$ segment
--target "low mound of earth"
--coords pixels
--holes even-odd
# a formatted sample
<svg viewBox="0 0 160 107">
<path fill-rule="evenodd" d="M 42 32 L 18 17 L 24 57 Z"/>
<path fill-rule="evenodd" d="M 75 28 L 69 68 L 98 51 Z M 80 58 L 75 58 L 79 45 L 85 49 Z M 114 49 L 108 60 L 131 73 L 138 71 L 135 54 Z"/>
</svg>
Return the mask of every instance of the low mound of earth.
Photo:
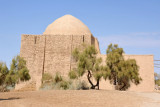
<svg viewBox="0 0 160 107">
<path fill-rule="evenodd" d="M 160 93 L 152 92 L 154 93 L 145 93 L 135 92 L 117 91 L 97 90 L 53 90 L 49 91 L 40 91 L 20 92 L 12 92 L 0 93 L 0 107 L 160 107 Z"/>
</svg>

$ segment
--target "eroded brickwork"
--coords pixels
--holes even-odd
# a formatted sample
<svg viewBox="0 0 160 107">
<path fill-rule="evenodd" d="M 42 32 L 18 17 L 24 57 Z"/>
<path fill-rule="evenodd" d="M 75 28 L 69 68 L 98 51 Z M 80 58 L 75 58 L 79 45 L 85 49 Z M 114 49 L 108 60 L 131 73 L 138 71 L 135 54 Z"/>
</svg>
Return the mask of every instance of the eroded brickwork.
<svg viewBox="0 0 160 107">
<path fill-rule="evenodd" d="M 27 66 L 30 71 L 31 74 L 34 74 L 30 76 L 32 76 L 33 80 L 34 78 L 34 76 L 41 75 L 42 73 L 43 68 L 44 52 L 45 40 L 44 36 L 40 35 L 22 35 L 21 42 L 21 47 L 20 56 L 22 56 L 27 62 Z"/>
<path fill-rule="evenodd" d="M 27 62 L 27 66 L 30 72 L 31 77 L 31 81 L 36 81 L 37 88 L 38 87 L 39 87 L 41 83 L 42 74 L 45 73 L 49 73 L 53 75 L 55 75 L 57 71 L 58 72 L 62 75 L 65 76 L 67 76 L 69 71 L 76 66 L 75 62 L 72 59 L 72 52 L 75 48 L 79 48 L 83 43 L 86 44 L 91 45 L 91 41 L 93 41 L 93 36 L 91 35 L 22 35 L 21 43 L 21 47 L 20 56 L 24 58 Z"/>
<path fill-rule="evenodd" d="M 45 37 L 41 35 L 22 35 L 21 40 L 21 47 L 20 56 L 24 58 L 26 60 L 28 69 L 29 69 L 31 77 L 31 80 L 29 81 L 36 81 L 36 86 L 39 87 L 41 83 L 42 74 L 43 70 L 44 54 L 45 41 Z"/>
<path fill-rule="evenodd" d="M 27 66 L 30 71 L 31 79 L 30 81 L 34 81 L 36 82 L 36 86 L 37 90 L 40 87 L 41 83 L 42 74 L 45 73 L 49 73 L 53 75 L 57 72 L 66 77 L 68 76 L 68 72 L 72 69 L 76 67 L 76 63 L 74 61 L 72 57 L 72 51 L 76 48 L 80 48 L 83 43 L 90 45 L 94 45 L 98 51 L 98 53 L 100 53 L 98 40 L 91 35 L 22 35 L 21 46 L 20 56 L 24 58 L 27 62 Z M 128 89 L 131 91 L 153 91 L 154 89 L 154 70 L 153 59 L 153 55 L 124 55 L 125 59 L 135 59 L 140 68 L 139 73 L 141 77 L 143 80 L 140 85 L 137 85 L 131 84 L 131 87 Z M 100 83 L 100 89 L 114 90 L 114 86 L 109 83 L 109 81 L 104 81 L 103 79 Z M 106 55 L 97 54 L 99 58 L 100 56 L 103 60 L 103 64 L 105 64 Z M 86 78 L 86 74 L 85 77 L 83 78 Z"/>
</svg>

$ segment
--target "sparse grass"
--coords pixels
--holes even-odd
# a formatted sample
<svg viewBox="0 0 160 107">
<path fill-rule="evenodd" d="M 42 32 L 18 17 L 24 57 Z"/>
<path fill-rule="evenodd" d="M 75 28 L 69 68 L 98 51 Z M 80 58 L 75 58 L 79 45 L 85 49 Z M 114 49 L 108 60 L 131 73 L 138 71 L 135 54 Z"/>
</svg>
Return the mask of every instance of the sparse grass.
<svg viewBox="0 0 160 107">
<path fill-rule="evenodd" d="M 48 73 L 44 73 L 42 76 L 42 80 L 43 82 L 50 81 L 53 79 L 52 75 Z"/>
<path fill-rule="evenodd" d="M 155 80 L 155 84 L 159 86 L 160 86 L 160 79 L 156 79 L 158 80 Z"/>
<path fill-rule="evenodd" d="M 53 90 L 51 89 L 56 90 L 84 90 L 89 89 L 89 88 L 86 82 L 85 81 L 75 80 L 67 79 L 61 76 L 61 75 L 57 73 L 55 74 L 57 75 L 53 76 L 47 73 L 43 75 L 42 80 L 43 82 L 40 88 L 42 90 Z"/>
</svg>

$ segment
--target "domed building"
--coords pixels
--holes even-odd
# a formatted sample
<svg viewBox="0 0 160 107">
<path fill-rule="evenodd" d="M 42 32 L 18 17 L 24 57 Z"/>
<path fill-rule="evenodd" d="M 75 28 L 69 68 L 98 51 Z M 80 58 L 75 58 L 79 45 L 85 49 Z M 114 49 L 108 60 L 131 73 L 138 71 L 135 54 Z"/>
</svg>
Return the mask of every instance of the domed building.
<svg viewBox="0 0 160 107">
<path fill-rule="evenodd" d="M 48 35 L 46 34 L 51 35 L 92 35 L 88 27 L 82 22 L 78 19 L 71 15 L 66 15 L 64 16 L 59 18 L 49 25 L 48 26 L 43 34 L 46 35 L 44 34 Z"/>
<path fill-rule="evenodd" d="M 75 62 L 73 62 L 72 57 L 72 52 L 76 47 L 80 47 L 83 43 L 86 44 L 95 46 L 98 52 L 98 56 L 102 58 L 104 63 L 105 61 L 105 55 L 101 55 L 100 52 L 98 40 L 94 37 L 87 26 L 82 22 L 78 19 L 73 16 L 69 15 L 65 15 L 65 16 L 59 18 L 49 25 L 48 26 L 42 35 L 27 35 L 29 34 L 22 35 L 21 40 L 21 45 L 20 56 L 24 58 L 26 60 L 28 69 L 29 69 L 31 77 L 31 80 L 27 82 L 16 85 L 16 89 L 19 89 L 31 84 L 34 84 L 36 89 L 40 88 L 42 76 L 43 73 L 49 73 L 53 75 L 55 75 L 56 72 L 60 72 L 62 76 L 68 76 L 68 72 L 75 66 Z M 143 80 L 141 84 L 137 86 L 133 85 L 130 89 L 132 91 L 150 91 L 154 90 L 154 78 L 153 59 L 153 55 L 125 55 L 125 58 L 132 58 L 136 59 L 137 62 L 140 67 L 140 76 L 141 76 Z M 100 89 L 106 89 L 113 90 L 113 88 L 111 84 L 107 81 L 102 80 L 100 83 Z"/>
</svg>

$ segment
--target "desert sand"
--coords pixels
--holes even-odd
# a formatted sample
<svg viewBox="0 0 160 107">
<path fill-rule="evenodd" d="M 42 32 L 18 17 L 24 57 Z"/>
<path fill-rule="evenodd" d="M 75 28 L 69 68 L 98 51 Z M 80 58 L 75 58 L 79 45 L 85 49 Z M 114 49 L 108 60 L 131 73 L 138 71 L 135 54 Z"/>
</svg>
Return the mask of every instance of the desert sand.
<svg viewBox="0 0 160 107">
<path fill-rule="evenodd" d="M 160 93 L 155 92 L 149 93 L 120 91 L 97 90 L 96 90 L 52 90 L 48 91 L 42 91 L 14 92 L 10 92 L 0 93 L 0 107 L 160 107 Z"/>
</svg>

